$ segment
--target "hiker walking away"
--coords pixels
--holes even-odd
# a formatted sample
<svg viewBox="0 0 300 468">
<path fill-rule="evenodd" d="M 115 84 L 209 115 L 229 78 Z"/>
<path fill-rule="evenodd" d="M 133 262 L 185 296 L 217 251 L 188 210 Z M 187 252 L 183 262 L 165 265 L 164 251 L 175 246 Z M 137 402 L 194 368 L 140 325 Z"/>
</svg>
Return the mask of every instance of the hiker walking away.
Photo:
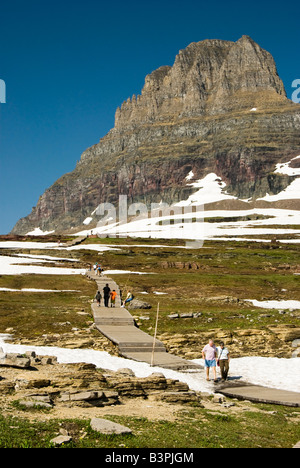
<svg viewBox="0 0 300 468">
<path fill-rule="evenodd" d="M 103 288 L 104 298 L 104 303 L 105 307 L 109 307 L 108 306 L 110 295 L 111 290 L 110 289 L 108 284 L 105 284 L 107 285 Z"/>
<path fill-rule="evenodd" d="M 129 290 L 127 293 L 127 296 L 122 306 L 123 307 L 125 307 L 125 305 L 132 301 L 134 297 L 132 293 Z"/>
<path fill-rule="evenodd" d="M 102 296 L 100 292 L 101 291 L 97 291 L 95 298 L 97 302 L 99 307 L 100 307 L 101 303 L 101 300 Z"/>
<path fill-rule="evenodd" d="M 227 378 L 229 370 L 230 353 L 227 347 L 226 348 L 224 342 L 220 342 L 220 346 L 217 349 L 218 360 L 217 363 L 220 368 L 222 381 L 225 381 Z"/>
<path fill-rule="evenodd" d="M 97 272 L 98 276 L 101 276 L 101 273 L 102 269 L 100 263 L 97 268 Z"/>
<path fill-rule="evenodd" d="M 115 307 L 115 302 L 117 295 L 116 291 L 114 289 L 111 293 L 110 291 L 111 303 L 111 307 Z"/>
<path fill-rule="evenodd" d="M 97 272 L 97 267 L 98 263 L 95 263 L 93 267 L 95 275 Z"/>
<path fill-rule="evenodd" d="M 217 350 L 213 340 L 211 339 L 210 339 L 208 344 L 203 348 L 202 353 L 202 357 L 205 361 L 206 375 L 206 380 L 209 381 L 209 374 L 210 368 L 212 368 L 214 376 L 214 382 L 217 382 L 216 369 L 216 360 Z"/>
</svg>

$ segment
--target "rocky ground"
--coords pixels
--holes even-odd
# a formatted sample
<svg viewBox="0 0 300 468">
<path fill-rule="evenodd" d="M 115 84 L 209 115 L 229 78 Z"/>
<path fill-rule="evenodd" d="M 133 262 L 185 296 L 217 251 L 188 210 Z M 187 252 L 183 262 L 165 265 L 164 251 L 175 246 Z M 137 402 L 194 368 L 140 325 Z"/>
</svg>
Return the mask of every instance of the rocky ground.
<svg viewBox="0 0 300 468">
<path fill-rule="evenodd" d="M 285 325 L 272 325 L 261 330 L 253 328 L 229 331 L 218 328 L 212 329 L 207 332 L 202 332 L 200 337 L 199 333 L 177 334 L 172 334 L 164 333 L 158 337 L 165 343 L 169 352 L 179 355 L 188 359 L 199 359 L 203 346 L 212 337 L 217 344 L 223 340 L 230 350 L 232 357 L 243 357 L 253 355 L 259 355 L 265 357 L 276 357 L 287 358 L 299 356 L 300 352 L 300 326 L 287 324 Z"/>
<path fill-rule="evenodd" d="M 246 407 L 247 403 L 228 403 L 224 397 L 219 395 L 214 396 L 189 390 L 187 384 L 174 380 L 165 378 L 163 374 L 155 373 L 146 378 L 137 378 L 130 369 L 121 369 L 116 372 L 96 368 L 94 364 L 60 364 L 54 356 L 36 356 L 33 351 L 22 355 L 0 353 L 0 401 L 3 415 L 11 415 L 45 419 L 85 418 L 100 417 L 106 414 L 125 416 L 143 416 L 152 419 L 174 420 L 178 411 L 186 406 L 212 408 L 217 405 L 225 410 L 239 411 L 241 407 Z M 169 352 L 191 359 L 199 359 L 201 347 L 211 336 L 217 341 L 224 340 L 229 347 L 234 357 L 258 354 L 258 350 L 266 356 L 286 356 L 298 350 L 297 345 L 300 334 L 300 327 L 284 325 L 263 330 L 246 329 L 229 332 L 214 328 L 209 333 L 195 334 L 164 334 L 159 337 L 167 345 Z M 58 335 L 47 335 L 33 342 L 23 339 L 18 343 L 42 346 L 55 346 L 71 348 L 88 347 L 108 352 L 112 355 L 118 356 L 116 348 L 103 336 L 93 336 L 94 326 L 89 329 Z"/>
<path fill-rule="evenodd" d="M 96 415 L 100 416 L 104 414 L 133 415 L 143 415 L 150 419 L 173 419 L 177 408 L 183 405 L 201 406 L 204 395 L 190 390 L 187 385 L 179 381 L 165 378 L 163 374 L 155 373 L 146 378 L 136 378 L 133 372 L 129 369 L 121 369 L 116 372 L 101 369 L 97 369 L 95 365 L 82 363 L 74 364 L 59 364 L 54 356 L 40 357 L 31 352 L 24 355 L 10 354 L 0 354 L 0 396 L 2 415 L 12 414 L 37 418 L 40 413 L 42 419 L 61 418 L 88 418 Z"/>
<path fill-rule="evenodd" d="M 190 408 L 203 408 L 213 411 L 236 413 L 247 411 L 257 411 L 250 402 L 244 402 L 232 401 L 217 393 L 213 395 L 191 391 L 186 384 L 177 380 L 167 379 L 160 373 L 154 373 L 146 378 L 137 378 L 130 369 L 120 369 L 116 372 L 96 368 L 93 364 L 80 363 L 74 364 L 59 364 L 55 357 L 47 356 L 40 357 L 31 352 L 24 355 L 10 354 L 0 354 L 0 400 L 2 416 L 12 416 L 44 421 L 55 419 L 65 420 L 70 419 L 84 419 L 101 418 L 108 415 L 138 417 L 142 415 L 149 420 L 157 420 L 176 421 L 180 412 Z"/>
</svg>

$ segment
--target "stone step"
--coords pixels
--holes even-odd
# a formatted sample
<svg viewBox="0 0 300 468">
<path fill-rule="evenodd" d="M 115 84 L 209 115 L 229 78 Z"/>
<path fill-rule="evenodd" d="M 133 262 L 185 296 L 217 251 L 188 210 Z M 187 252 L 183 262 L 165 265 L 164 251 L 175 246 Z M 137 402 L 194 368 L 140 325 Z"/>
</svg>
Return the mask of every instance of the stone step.
<svg viewBox="0 0 300 468">
<path fill-rule="evenodd" d="M 110 325 L 121 326 L 127 326 L 133 324 L 129 321 L 125 320 L 121 321 L 121 320 L 116 319 L 114 320 L 106 320 L 108 321 L 102 320 L 96 320 L 95 323 L 98 326 L 102 326 L 100 325 L 106 326 Z"/>
<path fill-rule="evenodd" d="M 122 343 L 119 344 L 120 348 L 124 349 L 134 348 L 143 350 L 145 348 L 150 348 L 152 351 L 153 347 L 153 340 L 152 342 L 150 341 L 151 342 L 140 343 L 142 342 L 136 343 L 132 343 L 128 342 Z M 158 342 L 156 342 L 155 345 L 155 349 L 164 350 L 166 349 L 164 345 L 162 343 Z"/>
<path fill-rule="evenodd" d="M 153 348 L 149 346 L 147 347 L 141 347 L 143 348 L 137 347 L 119 347 L 119 349 L 120 353 L 125 355 L 126 353 L 128 356 L 128 353 L 152 353 Z M 167 353 L 165 352 L 167 351 L 162 348 L 158 349 L 156 346 L 155 351 L 156 352 L 163 352 Z"/>
</svg>

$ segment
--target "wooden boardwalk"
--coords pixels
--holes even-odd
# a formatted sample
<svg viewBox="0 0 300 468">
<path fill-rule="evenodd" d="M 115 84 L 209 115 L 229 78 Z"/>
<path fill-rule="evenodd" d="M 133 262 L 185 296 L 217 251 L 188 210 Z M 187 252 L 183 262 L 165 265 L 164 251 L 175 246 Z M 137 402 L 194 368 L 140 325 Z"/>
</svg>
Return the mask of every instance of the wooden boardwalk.
<svg viewBox="0 0 300 468">
<path fill-rule="evenodd" d="M 230 380 L 222 384 L 216 386 L 216 391 L 231 398 L 236 398 L 240 400 L 248 400 L 253 402 L 262 403 L 281 405 L 295 407 L 300 407 L 300 393 L 256 385 L 252 385 L 244 382 L 231 383 Z"/>
<path fill-rule="evenodd" d="M 75 246 L 80 244 L 86 240 L 88 236 L 86 235 L 84 236 L 76 237 L 73 239 L 69 241 L 64 244 L 64 247 L 70 247 Z"/>
<path fill-rule="evenodd" d="M 118 295 L 116 301 L 116 308 L 103 307 L 103 296 L 99 307 L 96 302 L 92 304 L 92 310 L 96 327 L 101 333 L 118 346 L 120 355 L 126 358 L 136 361 L 144 362 L 151 364 L 153 344 L 154 338 L 139 329 L 135 324 L 133 317 L 126 309 L 121 307 L 119 286 L 111 278 L 105 277 L 100 277 L 89 271 L 87 274 L 88 278 L 95 280 L 97 284 L 97 289 L 103 294 L 103 288 L 107 283 L 112 291 L 114 288 Z M 224 383 L 215 384 L 215 392 L 223 394 L 228 397 L 256 402 L 289 406 L 296 407 L 300 407 L 300 393 L 270 388 L 257 385 L 252 385 L 245 382 L 232 380 L 229 380 Z M 154 361 L 153 365 L 164 368 L 180 371 L 190 370 L 201 371 L 203 367 L 192 362 L 168 353 L 162 341 L 156 340 L 155 344 Z"/>
<path fill-rule="evenodd" d="M 86 273 L 89 278 L 95 280 L 97 284 L 97 288 L 102 294 L 101 306 L 99 307 L 97 303 L 92 303 L 92 310 L 95 323 L 98 330 L 111 341 L 117 345 L 120 355 L 126 358 L 151 364 L 154 338 L 142 331 L 137 327 L 131 314 L 125 308 L 121 307 L 119 286 L 110 278 L 97 276 L 92 270 Z M 154 350 L 154 358 L 153 365 L 174 370 L 187 370 L 189 369 L 200 370 L 204 368 L 192 362 L 168 353 L 162 341 L 156 340 Z M 104 307 L 103 294 L 103 289 L 107 283 L 111 290 L 115 290 L 118 294 L 115 307 Z"/>
</svg>

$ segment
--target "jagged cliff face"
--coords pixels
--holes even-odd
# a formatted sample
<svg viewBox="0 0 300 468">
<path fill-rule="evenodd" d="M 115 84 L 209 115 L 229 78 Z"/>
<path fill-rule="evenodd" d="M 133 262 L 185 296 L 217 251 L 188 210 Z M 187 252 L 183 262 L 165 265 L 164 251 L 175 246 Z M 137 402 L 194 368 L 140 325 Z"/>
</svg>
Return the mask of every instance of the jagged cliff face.
<svg viewBox="0 0 300 468">
<path fill-rule="evenodd" d="M 172 67 L 162 67 L 146 77 L 145 84 L 141 96 L 134 96 L 122 105 L 121 109 L 117 109 L 115 128 L 120 130 L 137 125 L 179 118 L 222 114 L 230 111 L 253 108 L 262 98 L 266 101 L 280 100 L 281 95 L 285 97 L 284 86 L 277 74 L 275 63 L 271 55 L 262 49 L 248 37 L 245 36 L 235 43 L 217 40 L 208 40 L 191 44 L 184 50 L 180 51 Z"/>
<path fill-rule="evenodd" d="M 177 55 L 173 67 L 162 67 L 147 76 L 141 95 L 127 100 L 116 112 L 115 127 L 98 143 L 84 152 L 75 170 L 60 179 L 40 197 L 37 206 L 28 217 L 21 219 L 12 232 L 24 234 L 36 227 L 46 230 L 62 231 L 81 226 L 83 221 L 100 203 L 107 202 L 116 203 L 120 194 L 127 194 L 130 202 L 141 201 L 149 203 L 163 200 L 168 203 L 177 202 L 188 197 L 192 188 L 187 188 L 185 178 L 191 170 L 197 180 L 213 171 L 226 182 L 228 192 L 241 198 L 255 198 L 269 193 L 277 194 L 291 182 L 288 176 L 273 174 L 276 163 L 287 161 L 300 154 L 300 107 L 287 99 L 283 84 L 278 75 L 272 55 L 260 48 L 250 37 L 244 36 L 236 42 L 209 40 L 191 44 Z"/>
</svg>

